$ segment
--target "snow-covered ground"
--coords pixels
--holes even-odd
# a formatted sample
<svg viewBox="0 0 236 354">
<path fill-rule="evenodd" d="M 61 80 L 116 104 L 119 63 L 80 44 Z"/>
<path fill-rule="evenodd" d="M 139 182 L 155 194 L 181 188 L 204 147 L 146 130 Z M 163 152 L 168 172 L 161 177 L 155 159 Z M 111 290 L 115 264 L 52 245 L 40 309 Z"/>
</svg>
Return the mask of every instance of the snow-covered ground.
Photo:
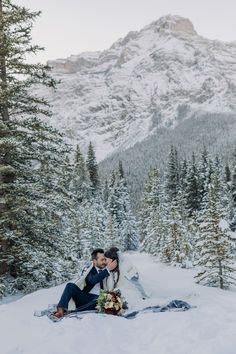
<svg viewBox="0 0 236 354">
<path fill-rule="evenodd" d="M 129 256 L 138 268 L 140 272 L 140 276 L 144 286 L 152 296 L 151 300 L 145 300 L 142 306 L 146 306 L 150 303 L 155 304 L 164 304 L 173 299 L 182 299 L 198 307 L 185 312 L 171 312 L 143 314 L 132 320 L 111 316 L 104 317 L 96 314 L 87 315 L 84 319 L 69 318 L 57 323 L 53 323 L 46 317 L 37 318 L 32 315 L 35 310 L 46 308 L 48 304 L 57 302 L 65 284 L 49 289 L 44 289 L 28 295 L 14 302 L 0 305 L 0 354 L 86 354 L 90 353 L 99 354 L 120 354 L 124 353 L 133 354 L 236 354 L 236 292 L 205 287 L 195 284 L 193 279 L 194 271 L 169 267 L 153 261 L 149 255 L 134 253 Z"/>
</svg>

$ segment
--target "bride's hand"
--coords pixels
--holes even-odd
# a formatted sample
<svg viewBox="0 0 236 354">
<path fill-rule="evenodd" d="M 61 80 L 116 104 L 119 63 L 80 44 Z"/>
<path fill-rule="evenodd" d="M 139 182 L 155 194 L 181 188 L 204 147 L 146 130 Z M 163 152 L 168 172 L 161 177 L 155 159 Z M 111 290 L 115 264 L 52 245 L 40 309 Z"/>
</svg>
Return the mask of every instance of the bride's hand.
<svg viewBox="0 0 236 354">
<path fill-rule="evenodd" d="M 107 267 L 109 271 L 110 271 L 114 270 L 117 266 L 118 265 L 116 260 L 109 259 L 107 262 Z"/>
</svg>

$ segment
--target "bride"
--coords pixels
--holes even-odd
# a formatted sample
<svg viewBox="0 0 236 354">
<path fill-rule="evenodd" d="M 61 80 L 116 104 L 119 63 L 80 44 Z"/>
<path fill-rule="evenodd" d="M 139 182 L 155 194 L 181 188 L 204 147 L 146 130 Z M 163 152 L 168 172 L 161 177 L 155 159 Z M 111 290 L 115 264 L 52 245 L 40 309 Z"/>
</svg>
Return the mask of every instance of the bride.
<svg viewBox="0 0 236 354">
<path fill-rule="evenodd" d="M 117 247 L 112 247 L 107 251 L 105 252 L 105 256 L 107 260 L 111 259 L 112 260 L 116 260 L 118 265 L 111 273 L 109 277 L 105 278 L 104 283 L 106 290 L 112 290 L 115 288 L 119 288 L 120 290 L 127 291 L 129 290 L 133 292 L 137 292 L 137 295 L 142 297 L 144 299 L 148 297 L 145 292 L 139 280 L 139 275 L 136 267 L 129 261 L 128 257 L 121 253 Z"/>
<path fill-rule="evenodd" d="M 113 290 L 115 288 L 119 288 L 122 294 L 128 302 L 129 309 L 137 307 L 140 302 L 148 297 L 144 289 L 139 280 L 139 274 L 136 267 L 132 264 L 127 256 L 121 253 L 117 247 L 112 247 L 104 253 L 107 260 L 111 259 L 116 260 L 118 265 L 116 269 L 113 270 L 110 274 L 110 276 L 104 279 L 104 288 L 109 291 Z"/>
</svg>

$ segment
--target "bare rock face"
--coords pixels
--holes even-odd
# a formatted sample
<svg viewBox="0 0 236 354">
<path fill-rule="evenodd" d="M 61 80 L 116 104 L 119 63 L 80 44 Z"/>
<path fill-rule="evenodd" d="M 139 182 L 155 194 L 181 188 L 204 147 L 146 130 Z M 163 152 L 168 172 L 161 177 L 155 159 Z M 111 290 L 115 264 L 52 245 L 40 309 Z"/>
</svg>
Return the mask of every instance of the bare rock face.
<svg viewBox="0 0 236 354">
<path fill-rule="evenodd" d="M 182 19 L 178 21 L 177 21 L 173 28 L 173 30 L 178 31 L 182 31 L 187 32 L 192 34 L 196 34 L 196 30 L 195 32 L 192 22 L 187 19 Z"/>
<path fill-rule="evenodd" d="M 60 72 L 75 73 L 81 70 L 85 69 L 89 69 L 93 67 L 96 63 L 96 59 L 97 59 L 100 52 L 85 52 L 87 53 L 83 53 L 80 55 L 72 55 L 68 58 L 67 59 L 63 59 L 51 60 L 46 63 L 52 67 L 53 67 L 54 71 Z"/>
<path fill-rule="evenodd" d="M 191 21 L 188 19 L 178 16 L 173 16 L 170 15 L 162 17 L 157 21 L 157 25 L 159 25 L 160 29 L 160 30 L 164 30 L 169 29 L 169 30 L 178 32 L 178 31 L 182 32 L 186 32 L 190 34 L 197 34 Z"/>
<path fill-rule="evenodd" d="M 167 15 L 137 31 L 130 32 L 123 38 L 119 39 L 107 50 L 95 52 L 87 52 L 49 62 L 53 69 L 53 75 L 62 82 L 56 92 L 38 89 L 52 104 L 54 115 L 49 121 L 63 131 L 71 143 L 79 143 L 83 152 L 86 150 L 90 140 L 94 143 L 99 161 L 115 151 L 124 150 L 152 134 L 161 127 L 173 127 L 189 117 L 196 112 L 231 113 L 236 111 L 236 43 L 226 43 L 218 41 L 205 39 L 197 34 L 191 21 L 183 17 Z"/>
</svg>

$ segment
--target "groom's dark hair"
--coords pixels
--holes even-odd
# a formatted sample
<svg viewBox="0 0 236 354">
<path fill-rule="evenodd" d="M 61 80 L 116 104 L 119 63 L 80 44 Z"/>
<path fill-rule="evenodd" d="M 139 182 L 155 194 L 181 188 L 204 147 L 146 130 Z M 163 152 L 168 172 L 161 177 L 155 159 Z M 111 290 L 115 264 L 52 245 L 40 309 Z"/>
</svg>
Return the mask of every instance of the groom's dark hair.
<svg viewBox="0 0 236 354">
<path fill-rule="evenodd" d="M 104 250 L 100 248 L 96 248 L 98 249 L 93 250 L 91 254 L 92 260 L 98 259 L 97 258 L 97 254 L 100 253 L 104 253 Z"/>
</svg>

